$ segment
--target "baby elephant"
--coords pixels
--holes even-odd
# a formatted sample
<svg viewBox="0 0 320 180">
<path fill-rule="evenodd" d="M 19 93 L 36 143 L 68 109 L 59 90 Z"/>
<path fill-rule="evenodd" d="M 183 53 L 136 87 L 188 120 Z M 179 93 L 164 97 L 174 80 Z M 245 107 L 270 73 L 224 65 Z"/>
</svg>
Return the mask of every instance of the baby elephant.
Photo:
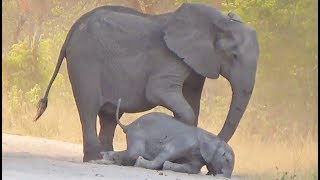
<svg viewBox="0 0 320 180">
<path fill-rule="evenodd" d="M 104 157 L 105 162 L 111 162 L 111 164 L 140 167 L 159 170 L 160 169 L 193 174 L 199 173 L 202 167 L 206 165 L 209 171 L 208 174 L 219 175 L 230 178 L 234 167 L 234 153 L 232 149 L 228 144 L 221 140 L 216 136 L 202 129 L 184 124 L 173 117 L 163 113 L 155 112 L 144 115 L 131 124 L 126 126 L 120 123 L 118 115 L 121 99 L 119 99 L 118 104 L 116 118 L 119 125 L 123 130 L 126 135 L 127 143 L 127 150 L 121 151 L 111 151 L 102 153 Z"/>
</svg>

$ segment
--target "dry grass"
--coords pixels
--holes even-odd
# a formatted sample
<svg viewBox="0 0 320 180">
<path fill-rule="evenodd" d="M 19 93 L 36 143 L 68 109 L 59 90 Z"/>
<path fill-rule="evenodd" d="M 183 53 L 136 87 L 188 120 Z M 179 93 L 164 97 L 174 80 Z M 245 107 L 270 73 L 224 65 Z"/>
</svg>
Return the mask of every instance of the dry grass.
<svg viewBox="0 0 320 180">
<path fill-rule="evenodd" d="M 253 178 L 253 177 L 262 179 L 267 176 L 274 178 L 279 178 L 285 175 L 286 171 L 288 173 L 288 177 L 296 175 L 295 179 L 309 179 L 313 176 L 317 176 L 318 158 L 318 142 L 308 138 L 303 142 L 305 143 L 297 144 L 293 143 L 287 144 L 275 142 L 267 142 L 263 143 L 257 139 L 252 138 L 251 141 L 247 142 L 239 140 L 241 136 L 232 140 L 231 145 L 234 149 L 236 154 L 236 167 L 235 169 L 236 173 L 246 175 Z M 250 136 L 245 139 L 250 140 Z"/>
<path fill-rule="evenodd" d="M 238 129 L 230 142 L 236 154 L 236 159 L 235 174 L 247 177 L 247 179 L 318 179 L 318 137 L 309 133 L 305 135 L 297 130 L 290 134 L 285 139 L 281 138 L 277 139 L 282 133 L 275 128 L 269 129 L 267 135 L 260 129 L 261 133 L 257 132 L 254 136 L 249 131 L 248 124 L 252 118 L 248 112 L 243 118 Z M 78 115 L 75 104 L 71 103 L 67 106 L 50 102 L 54 95 L 50 95 L 48 108 L 40 120 L 36 124 L 32 120 L 36 111 L 35 106 L 26 106 L 18 115 L 11 112 L 5 97 L 2 102 L 3 119 L 2 120 L 3 126 L 3 132 L 16 134 L 43 137 L 82 144 L 82 137 L 81 128 Z M 206 88 L 203 97 L 200 117 L 199 126 L 211 132 L 217 133 L 222 126 L 228 109 L 227 105 L 222 109 L 220 105 L 216 108 L 208 109 L 212 102 L 208 100 L 208 88 Z M 116 149 L 126 149 L 125 137 L 121 129 L 117 128 L 114 142 Z M 143 114 L 148 112 L 143 113 L 131 114 L 125 114 L 122 119 L 123 123 L 130 123 Z M 170 112 L 158 107 L 155 111 L 164 111 L 168 113 Z M 256 120 L 255 123 L 259 125 L 264 122 Z M 230 97 L 223 100 L 228 104 Z M 74 102 L 72 98 L 70 96 L 70 102 Z M 219 86 L 227 86 L 225 83 Z"/>
<path fill-rule="evenodd" d="M 247 133 L 241 132 L 241 127 L 230 143 L 236 154 L 236 159 L 235 174 L 242 175 L 254 179 L 265 179 L 266 177 L 274 179 L 283 177 L 287 171 L 288 173 L 288 180 L 290 175 L 296 175 L 295 179 L 317 179 L 318 175 L 318 141 L 309 137 L 305 138 L 302 144 L 299 140 L 281 143 L 277 142 L 262 142 L 260 137 L 255 137 L 244 135 Z M 82 144 L 82 140 L 81 129 L 76 110 L 72 110 L 72 113 L 68 113 L 57 107 L 51 107 L 39 122 L 35 123 L 30 121 L 16 121 L 13 123 L 7 123 L 5 115 L 3 118 L 3 132 L 15 134 L 37 136 Z M 125 149 L 126 145 L 125 141 L 125 137 L 121 129 L 117 126 L 115 140 L 115 145 L 116 149 Z M 123 119 L 124 123 L 129 123 L 141 115 L 142 113 L 136 114 L 125 115 Z M 206 125 L 200 123 L 200 127 L 209 130 Z M 64 120 L 60 118 L 64 116 Z"/>
</svg>

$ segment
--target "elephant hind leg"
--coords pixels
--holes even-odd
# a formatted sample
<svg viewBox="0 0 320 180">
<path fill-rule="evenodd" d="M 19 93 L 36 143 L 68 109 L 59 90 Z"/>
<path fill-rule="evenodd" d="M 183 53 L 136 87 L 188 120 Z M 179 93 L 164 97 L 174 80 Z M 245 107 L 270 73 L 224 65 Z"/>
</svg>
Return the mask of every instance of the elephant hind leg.
<svg viewBox="0 0 320 180">
<path fill-rule="evenodd" d="M 81 124 L 83 136 L 83 150 L 84 156 L 82 161 L 87 162 L 91 160 L 101 159 L 102 157 L 103 156 L 99 153 L 103 150 L 102 149 L 100 142 L 97 136 L 96 121 L 97 123 L 97 112 L 98 106 L 93 104 L 94 102 L 90 103 L 90 101 L 86 106 L 84 103 L 80 103 L 82 102 L 79 98 L 75 101 L 77 101 L 77 105 L 79 113 Z"/>
<path fill-rule="evenodd" d="M 101 96 L 100 79 L 99 68 L 93 65 L 87 66 L 87 64 L 82 64 L 82 59 L 76 59 L 81 62 L 78 64 L 72 64 L 75 62 L 71 60 L 68 62 L 68 66 L 69 78 L 72 86 L 72 90 L 75 98 L 76 104 L 79 114 L 81 123 L 83 138 L 83 151 L 84 155 L 83 160 L 85 162 L 92 160 L 101 159 L 102 157 L 101 153 L 102 149 L 100 142 L 97 136 L 97 131 L 96 126 L 98 113 L 101 106 Z"/>
<path fill-rule="evenodd" d="M 144 158 L 141 156 L 138 157 L 134 166 L 139 167 L 150 169 L 156 170 L 160 170 L 162 167 L 165 161 L 166 161 L 172 157 L 173 157 L 173 153 L 165 150 L 159 154 L 152 160 L 148 160 Z"/>
<path fill-rule="evenodd" d="M 169 161 L 165 161 L 164 165 L 163 166 L 163 170 L 170 170 L 176 172 L 187 173 L 192 174 L 196 174 L 200 172 L 201 166 L 194 165 L 191 163 L 185 163 L 181 164 L 175 163 Z"/>
<path fill-rule="evenodd" d="M 115 117 L 116 112 L 112 113 L 109 113 L 105 111 L 104 112 L 104 107 L 103 105 L 99 112 L 100 125 L 99 138 L 101 144 L 103 149 L 103 151 L 112 151 L 114 150 L 113 145 L 113 140 L 115 131 L 117 124 Z M 119 117 L 120 119 L 123 114 L 124 113 L 119 113 Z"/>
<path fill-rule="evenodd" d="M 152 160 L 148 160 L 144 159 L 141 155 L 137 160 L 135 166 L 141 167 L 149 169 L 153 169 L 157 170 L 162 168 L 165 161 L 169 161 L 177 159 L 188 152 L 189 152 L 190 148 L 188 144 L 187 143 L 183 143 L 179 142 L 182 141 L 186 140 L 178 137 L 175 139 L 171 140 L 171 142 L 165 145 L 163 150 Z"/>
</svg>

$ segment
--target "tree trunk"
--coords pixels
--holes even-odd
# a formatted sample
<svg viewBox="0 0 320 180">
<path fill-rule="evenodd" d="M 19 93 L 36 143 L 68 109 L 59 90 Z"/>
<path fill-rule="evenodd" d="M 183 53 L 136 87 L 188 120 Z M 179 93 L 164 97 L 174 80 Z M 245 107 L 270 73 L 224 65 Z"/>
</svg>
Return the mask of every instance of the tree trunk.
<svg viewBox="0 0 320 180">
<path fill-rule="evenodd" d="M 13 39 L 13 44 L 14 44 L 18 43 L 18 39 L 20 34 L 22 30 L 23 25 L 25 24 L 26 18 L 22 13 L 19 17 L 19 19 L 16 31 L 14 34 Z"/>
</svg>

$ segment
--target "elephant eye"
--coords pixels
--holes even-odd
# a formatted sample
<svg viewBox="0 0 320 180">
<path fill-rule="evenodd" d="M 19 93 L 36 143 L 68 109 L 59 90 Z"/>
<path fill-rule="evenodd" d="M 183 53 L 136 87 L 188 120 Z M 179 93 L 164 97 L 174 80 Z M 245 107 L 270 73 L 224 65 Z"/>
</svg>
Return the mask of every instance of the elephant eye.
<svg viewBox="0 0 320 180">
<path fill-rule="evenodd" d="M 237 54 L 236 53 L 232 53 L 232 57 L 235 59 L 237 59 Z"/>
</svg>

